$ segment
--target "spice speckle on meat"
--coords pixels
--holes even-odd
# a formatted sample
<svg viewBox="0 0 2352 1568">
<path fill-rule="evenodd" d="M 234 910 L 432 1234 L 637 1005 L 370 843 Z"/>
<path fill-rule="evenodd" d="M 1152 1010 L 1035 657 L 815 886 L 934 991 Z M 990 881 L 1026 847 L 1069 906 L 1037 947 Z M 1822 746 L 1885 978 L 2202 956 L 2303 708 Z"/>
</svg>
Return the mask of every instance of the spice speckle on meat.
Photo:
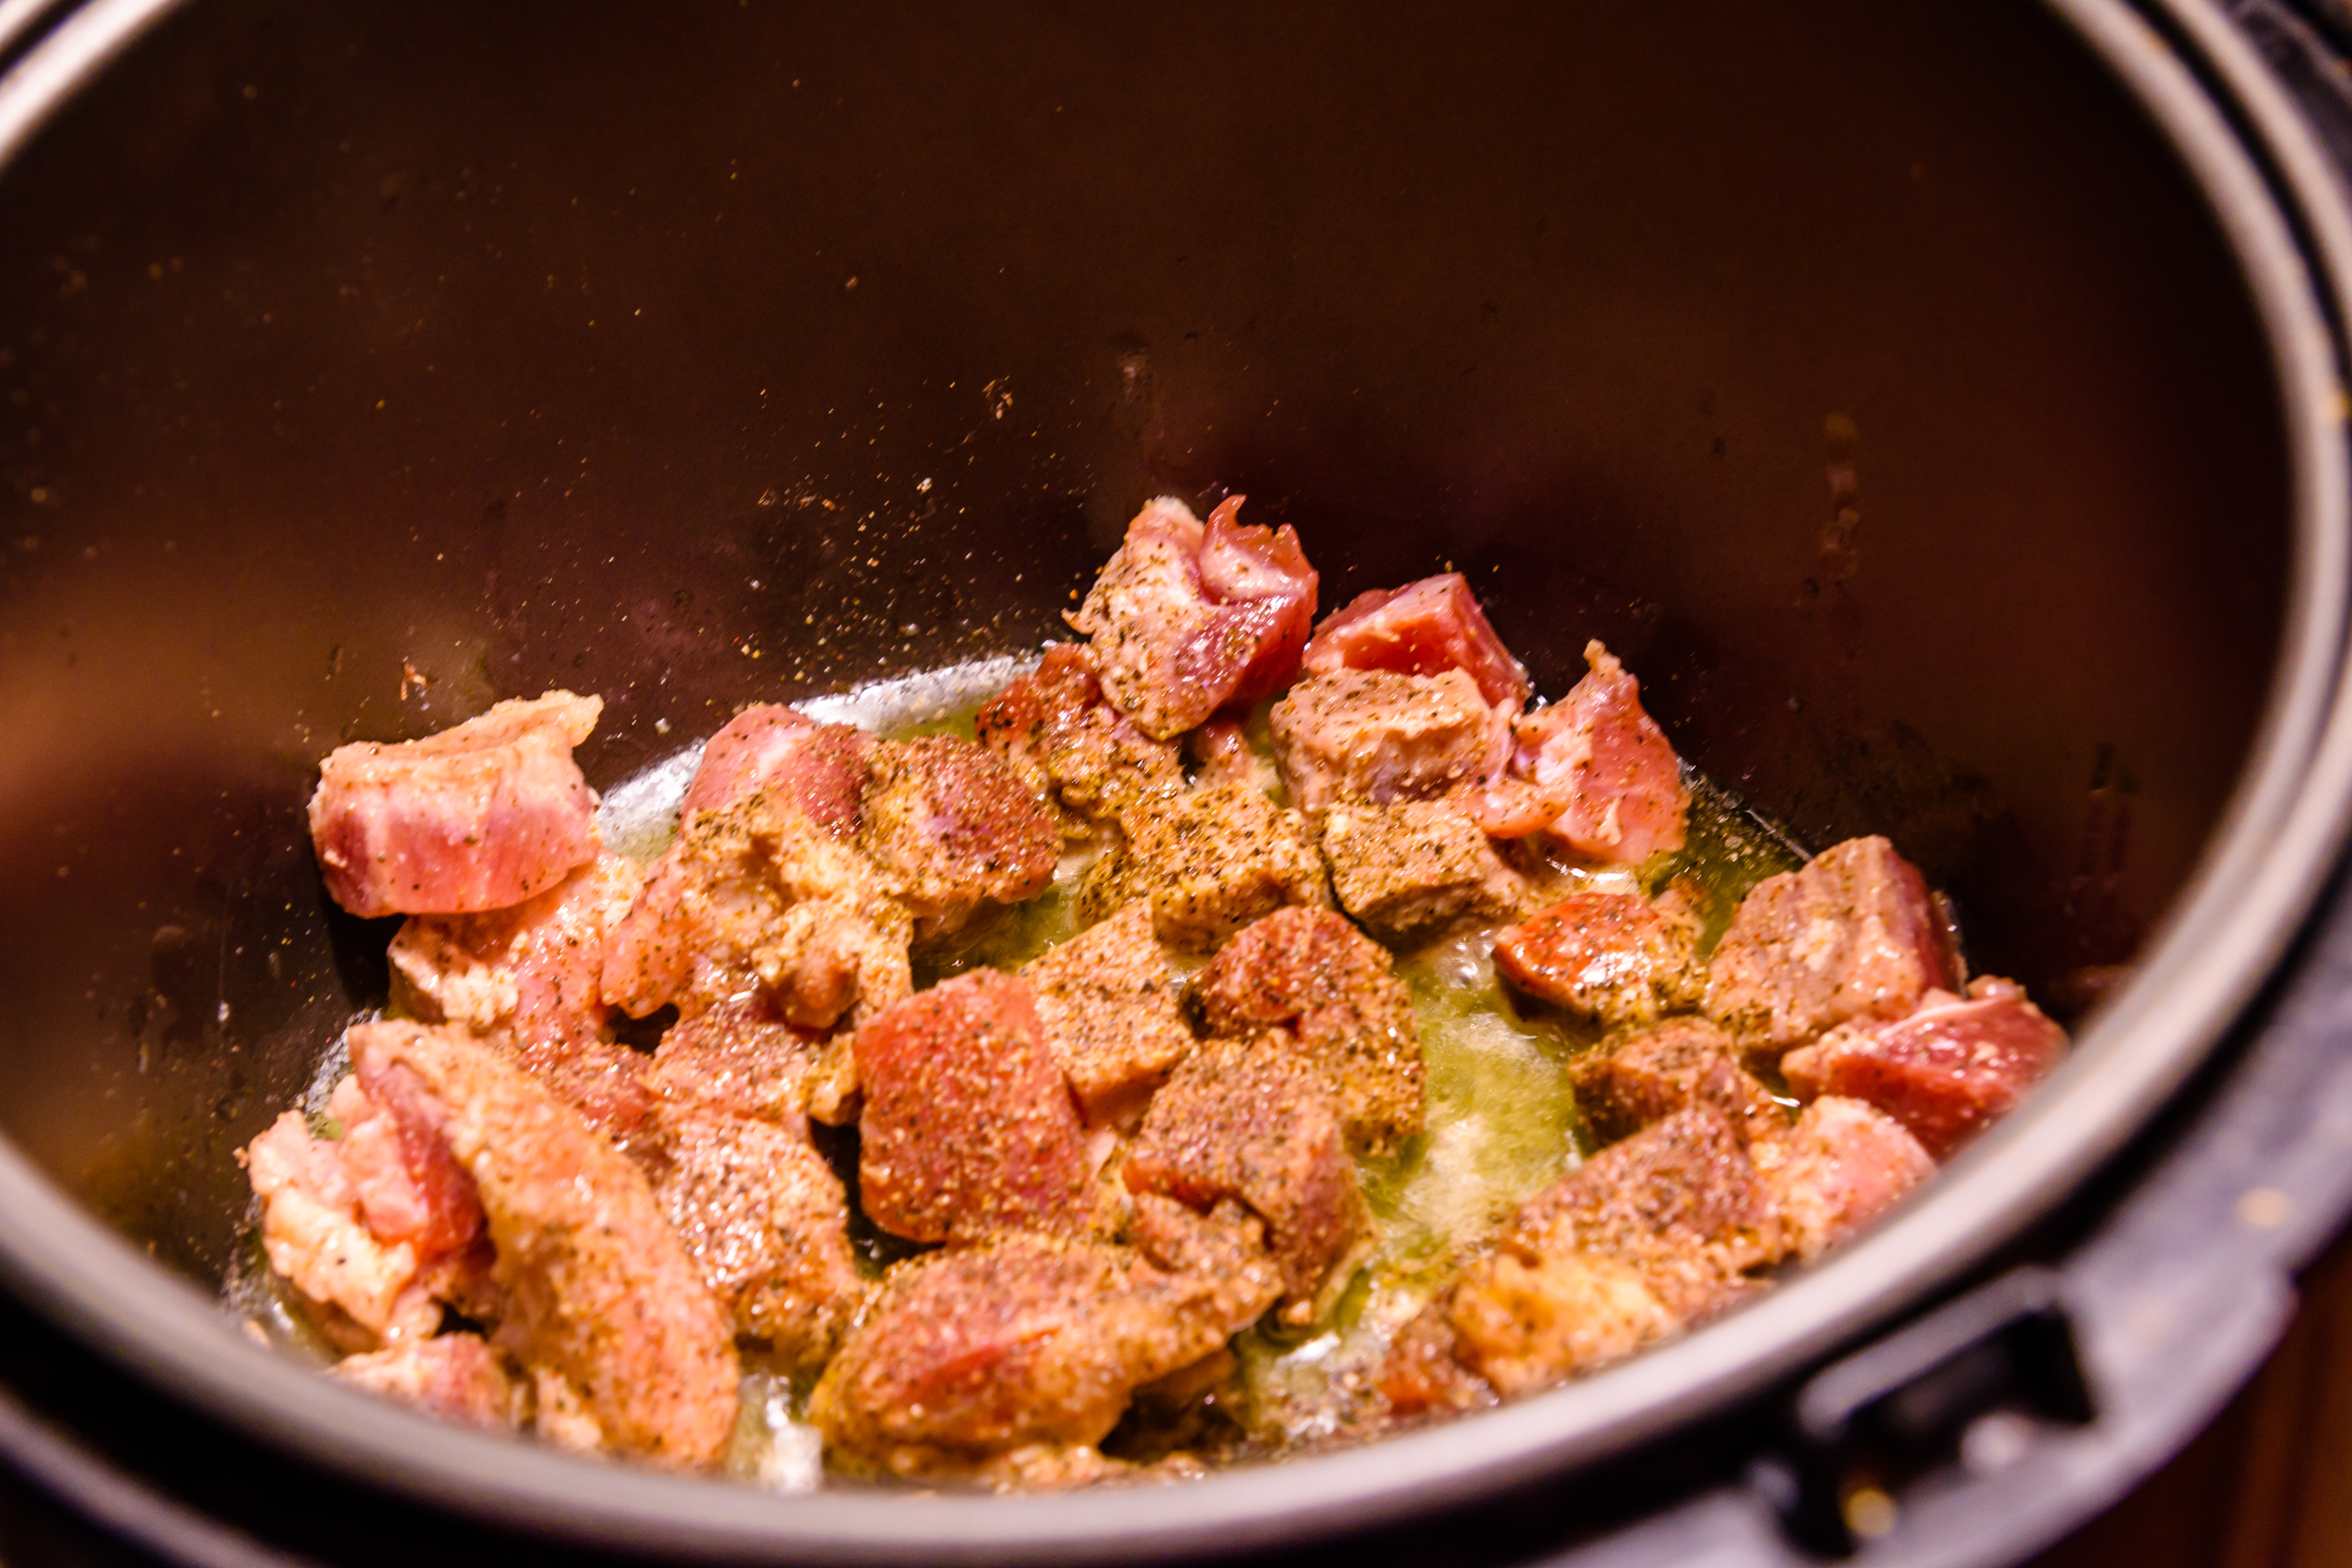
<svg viewBox="0 0 2352 1568">
<path fill-rule="evenodd" d="M 1283 809 L 1249 784 L 1223 784 L 1172 796 L 1145 798 L 1120 815 L 1121 840 L 1087 872 L 1079 890 L 1080 913 L 1090 923 L 1138 900 L 1150 907 L 1154 931 L 1171 947 L 1195 953 L 1209 952 L 1241 927 L 1284 906 L 1328 906 L 1331 900 L 1326 874 L 1299 813 Z"/>
</svg>

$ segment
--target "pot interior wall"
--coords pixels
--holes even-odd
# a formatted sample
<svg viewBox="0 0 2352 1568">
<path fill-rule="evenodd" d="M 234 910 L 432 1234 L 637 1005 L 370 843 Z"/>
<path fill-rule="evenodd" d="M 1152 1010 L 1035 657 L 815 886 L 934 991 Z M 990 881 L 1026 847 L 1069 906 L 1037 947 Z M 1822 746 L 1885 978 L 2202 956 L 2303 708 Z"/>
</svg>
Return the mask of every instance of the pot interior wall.
<svg viewBox="0 0 2352 1568">
<path fill-rule="evenodd" d="M 1248 520 L 1295 523 L 1324 574 L 1324 602 L 1456 563 L 1553 696 L 1597 635 L 1626 658 L 1685 754 L 1806 837 L 1884 829 L 1961 894 L 1979 958 L 2077 998 L 2175 894 L 2223 805 L 2265 700 L 2285 590 L 2286 479 L 2277 398 L 2251 303 L 2210 217 L 2154 132 L 2058 24 L 2027 4 L 1191 7 L 356 5 L 320 9 L 219 0 L 174 16 L 55 123 L 0 188 L 0 1124 L 62 1181 L 176 1267 L 216 1275 L 244 1205 L 230 1151 L 287 1103 L 348 1011 L 382 998 L 382 938 L 323 907 L 300 816 L 318 756 L 344 739 L 407 736 L 556 683 L 607 698 L 585 764 L 608 785 L 740 705 L 1043 639 L 1146 495 L 1249 493 Z"/>
</svg>

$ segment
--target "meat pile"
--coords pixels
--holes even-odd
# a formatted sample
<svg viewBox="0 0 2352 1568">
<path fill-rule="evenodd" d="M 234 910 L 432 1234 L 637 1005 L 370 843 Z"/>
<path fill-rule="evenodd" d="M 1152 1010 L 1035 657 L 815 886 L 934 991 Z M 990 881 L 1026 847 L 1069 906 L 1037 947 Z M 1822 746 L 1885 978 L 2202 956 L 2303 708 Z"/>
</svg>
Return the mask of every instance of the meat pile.
<svg viewBox="0 0 2352 1568">
<path fill-rule="evenodd" d="M 1553 1384 L 1723 1311 L 1784 1259 L 1816 1258 L 1885 1209 L 2011 1104 L 2063 1052 L 2065 1038 L 2007 981 L 1967 978 L 1939 904 L 1884 839 L 1853 840 L 1753 890 L 1710 955 L 1679 901 L 1590 889 L 1594 868 L 1629 874 L 1683 846 L 1688 789 L 1633 676 L 1596 641 L 1572 690 L 1543 705 L 1458 573 L 1361 596 L 1317 625 L 1317 579 L 1293 531 L 1243 525 L 1236 496 L 1201 521 L 1172 499 L 1147 505 L 1055 646 L 976 715 L 976 739 L 886 740 L 772 703 L 747 708 L 705 746 L 671 846 L 644 867 L 604 849 L 574 750 L 593 730 L 599 700 L 554 691 L 408 743 L 347 745 L 326 758 L 309 816 L 328 891 L 354 914 L 406 917 L 391 943 L 394 1016 L 349 1029 L 350 1071 L 315 1119 L 289 1110 L 244 1150 L 270 1262 L 345 1354 L 336 1376 L 467 1423 L 685 1468 L 723 1462 L 746 1346 L 814 1381 L 806 1408 L 841 1468 L 1058 1485 L 1118 1472 L 1098 1447 L 1137 1402 L 1193 1399 L 1228 1379 L 1238 1331 L 1324 1319 L 1377 1240 L 1359 1165 L 1394 1156 L 1424 1131 L 1422 1044 L 1389 948 L 1471 923 L 1493 929 L 1496 967 L 1525 995 L 1614 1031 L 1576 1068 L 1578 1102 L 1603 1150 L 1508 1219 L 1398 1338 L 1375 1380 L 1391 1415 L 1465 1407 Z M 1014 973 L 980 967 L 916 991 L 917 960 L 1048 888 L 1071 847 L 1095 854 L 1070 895 L 1085 930 Z M 886 1270 L 852 1247 L 853 1216 L 905 1244 Z M 622 1042 L 624 1019 L 662 1021 L 650 1053 Z M 1251 710 L 1269 700 L 1270 764 L 1250 741 Z"/>
</svg>

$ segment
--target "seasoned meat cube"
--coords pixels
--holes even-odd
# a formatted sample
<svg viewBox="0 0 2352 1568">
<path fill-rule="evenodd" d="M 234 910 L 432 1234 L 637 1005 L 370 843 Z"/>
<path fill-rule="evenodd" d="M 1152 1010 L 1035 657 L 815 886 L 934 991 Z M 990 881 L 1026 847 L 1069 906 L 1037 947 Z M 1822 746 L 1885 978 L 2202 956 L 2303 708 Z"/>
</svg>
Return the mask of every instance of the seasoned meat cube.
<svg viewBox="0 0 2352 1568">
<path fill-rule="evenodd" d="M 731 996 L 763 995 L 786 1021 L 815 1029 L 871 1016 L 911 989 L 908 953 L 912 921 L 873 867 L 853 848 L 837 843 L 774 790 L 762 790 L 724 809 L 690 814 L 677 840 L 655 865 L 636 902 L 608 936 L 602 993 L 635 1017 L 673 1003 L 688 1018 Z"/>
<path fill-rule="evenodd" d="M 509 908 L 475 914 L 414 916 L 404 924 L 388 949 L 396 1003 L 424 1021 L 457 1023 L 479 1034 L 506 1033 L 527 1058 L 556 1057 L 579 1045 L 610 1040 L 601 977 L 605 938 L 635 900 L 644 879 L 632 861 L 604 853 L 547 891 Z"/>
<path fill-rule="evenodd" d="M 1265 1292 L 1240 1292 L 1214 1279 L 1164 1274 L 1125 1248 L 1008 1232 L 978 1246 L 946 1249 L 898 1265 L 815 1387 L 808 1415 L 836 1450 L 904 1475 L 970 1468 L 1031 1444 L 1091 1445 L 1110 1433 L 1137 1389 L 1213 1354 L 1265 1305 Z"/>
<path fill-rule="evenodd" d="M 666 1030 L 645 1078 L 647 1088 L 673 1104 L 705 1104 L 728 1113 L 792 1126 L 806 1115 L 836 1126 L 853 1116 L 856 1084 L 854 1060 L 846 1036 L 826 1037 L 785 1023 L 766 1002 L 755 997 L 723 1002 Z"/>
<path fill-rule="evenodd" d="M 1283 1318 L 1293 1324 L 1309 1322 L 1345 1283 L 1370 1224 L 1330 1089 L 1317 1071 L 1277 1043 L 1211 1040 L 1200 1046 L 1156 1096 L 1124 1167 L 1124 1183 L 1132 1193 L 1169 1195 L 1197 1211 L 1211 1211 L 1221 1200 L 1237 1200 L 1263 1220 L 1271 1256 L 1284 1282 Z M 1146 1251 L 1165 1267 L 1179 1267 L 1177 1259 L 1160 1254 L 1147 1226 L 1140 1236 Z"/>
<path fill-rule="evenodd" d="M 707 744 L 681 805 L 682 814 L 730 805 L 767 786 L 782 790 L 818 827 L 844 839 L 856 833 L 874 740 L 854 726 L 814 722 L 793 709 L 774 703 L 748 707 L 714 735 Z"/>
<path fill-rule="evenodd" d="M 1244 784 L 1270 794 L 1280 786 L 1279 773 L 1274 763 L 1252 746 L 1244 721 L 1229 716 L 1212 719 L 1187 735 L 1184 748 L 1196 765 L 1195 779 L 1202 786 L 1223 784 Z"/>
<path fill-rule="evenodd" d="M 1390 955 L 1334 912 L 1293 908 L 1276 912 L 1244 930 L 1220 952 L 1201 977 L 1199 990 L 1206 1027 L 1213 1035 L 1239 1039 L 1275 1030 L 1324 1073 L 1334 1088 L 1350 1144 L 1360 1150 L 1385 1151 L 1423 1129 L 1423 1056 L 1414 1026 L 1409 991 L 1394 974 Z"/>
<path fill-rule="evenodd" d="M 900 900 L 916 914 L 918 935 L 929 937 L 953 932 L 984 902 L 1014 903 L 1037 896 L 1050 882 L 1060 854 L 1062 833 L 1043 805 L 1000 760 L 977 743 L 956 737 L 936 736 L 911 742 L 877 743 L 857 842 L 898 885 Z"/>
<path fill-rule="evenodd" d="M 1328 617 L 1316 630 L 1303 658 L 1303 668 L 1311 676 L 1343 669 L 1386 670 L 1406 675 L 1434 676 L 1457 668 L 1472 677 L 1487 705 L 1516 713 L 1532 691 L 1525 668 L 1502 644 L 1462 574 L 1447 572 L 1396 589 L 1367 591 Z"/>
<path fill-rule="evenodd" d="M 1181 501 L 1163 497 L 1150 502 L 1131 522 L 1124 543 L 1106 565 L 1071 625 L 1091 641 L 1102 685 L 1114 705 L 1150 736 L 1171 741 L 1229 703 L 1247 703 L 1273 694 L 1294 677 L 1313 623 L 1318 579 L 1288 525 L 1274 531 L 1237 524 L 1242 496 L 1220 503 L 1204 528 Z"/>
<path fill-rule="evenodd" d="M 329 891 L 342 908 L 365 918 L 401 913 L 467 913 L 508 907 L 544 891 L 596 856 L 595 801 L 571 753 L 593 731 L 603 700 L 556 690 L 534 700 L 499 702 L 489 712 L 424 739 L 402 743 L 357 742 L 338 748 L 326 758 L 308 811 L 312 839 Z"/>
<path fill-rule="evenodd" d="M 671 1111 L 667 1168 L 656 1183 L 656 1196 L 704 1283 L 742 1333 L 767 1340 L 793 1366 L 814 1368 L 829 1357 L 864 1291 L 846 1236 L 847 1199 L 841 1183 L 805 1138 L 770 1123 L 732 1116 L 702 1105 Z"/>
<path fill-rule="evenodd" d="M 1573 1073 L 1578 1109 L 1598 1140 L 1611 1143 L 1693 1105 L 1708 1105 L 1721 1111 L 1745 1144 L 1787 1135 L 1790 1119 L 1762 1084 L 1738 1064 L 1735 1043 L 1713 1025 L 1699 1018 L 1675 1018 L 1632 1036 L 1610 1041 L 1578 1060 Z"/>
<path fill-rule="evenodd" d="M 1122 814 L 1123 841 L 1095 863 L 1081 883 L 1078 896 L 1081 917 L 1092 922 L 1137 900 L 1148 901 L 1159 939 L 1180 951 L 1205 952 L 1248 922 L 1286 905 L 1328 905 L 1329 894 L 1322 864 L 1308 841 L 1303 819 L 1248 785 L 1219 784 L 1178 796 L 1149 798 Z"/>
<path fill-rule="evenodd" d="M 1194 1040 L 1182 1014 L 1181 989 L 1153 931 L 1150 905 L 1138 901 L 1043 955 L 1020 973 L 1033 989 L 1037 1016 L 1089 1121 L 1099 1124 L 1131 1121 L 1141 1113 L 1144 1101 L 1192 1047 Z"/>
<path fill-rule="evenodd" d="M 1706 998 L 1706 1014 L 1748 1040 L 1751 1047 L 1772 1055 L 1848 1019 L 1895 1018 L 1909 1013 L 1926 992 L 1958 984 L 1958 959 L 1922 877 L 1882 837 L 1849 839 L 1817 856 L 1800 870 L 1766 879 L 1748 892 L 1710 960 Z"/>
<path fill-rule="evenodd" d="M 516 1424 L 519 1390 L 487 1342 L 478 1334 L 459 1332 L 398 1344 L 382 1351 L 348 1356 L 331 1369 L 332 1375 L 352 1384 L 445 1417 L 492 1430 L 511 1430 Z"/>
<path fill-rule="evenodd" d="M 1578 893 L 1496 934 L 1494 953 L 1497 971 L 1522 992 L 1614 1028 L 1645 1026 L 1665 1014 L 1697 1005 L 1704 991 L 1704 974 L 1696 954 L 1697 925 L 1679 910 L 1662 909 L 1636 894 Z"/>
<path fill-rule="evenodd" d="M 1269 718 L 1278 769 L 1295 806 L 1312 814 L 1340 801 L 1375 803 L 1430 799 L 1483 783 L 1499 760 L 1504 724 L 1485 702 L 1473 678 L 1458 669 L 1426 677 L 1345 669 L 1306 679 L 1273 707 Z"/>
<path fill-rule="evenodd" d="M 554 888 L 511 908 L 470 915 L 412 916 L 389 948 L 395 1001 L 404 1012 L 425 1021 L 456 1023 L 496 1040 L 607 1136 L 625 1142 L 639 1133 L 650 1106 L 635 1055 L 613 1045 L 602 982 L 605 942 L 638 893 L 642 879 L 633 862 L 605 853 Z"/>
<path fill-rule="evenodd" d="M 1539 833 L 1557 839 L 1578 854 L 1610 864 L 1639 866 L 1654 855 L 1683 847 L 1688 795 L 1681 781 L 1679 761 L 1663 732 L 1640 705 L 1638 682 L 1598 640 L 1587 644 L 1588 672 L 1561 701 L 1524 716 L 1514 725 L 1515 743 L 1508 764 L 1482 797 L 1481 826 L 1496 837 L 1519 837 Z"/>
<path fill-rule="evenodd" d="M 1676 1112 L 1596 1154 L 1576 1172 L 1528 1202 L 1506 1227 L 1500 1245 L 1531 1264 L 1580 1251 L 1612 1258 L 1631 1268 L 1670 1314 L 1685 1321 L 1709 1314 L 1737 1299 L 1745 1289 L 1744 1273 L 1780 1258 L 1785 1246 L 1771 1194 L 1743 1152 L 1733 1126 L 1714 1107 L 1699 1105 Z"/>
<path fill-rule="evenodd" d="M 1398 1330 L 1387 1354 L 1374 1368 L 1371 1381 L 1394 1415 L 1412 1416 L 1432 1412 L 1463 1412 L 1496 1404 L 1496 1393 L 1485 1380 L 1467 1371 L 1459 1358 L 1462 1348 L 1449 1316 L 1454 1292 L 1451 1287 Z"/>
<path fill-rule="evenodd" d="M 420 1262 L 468 1248 L 485 1232 L 487 1222 L 476 1183 L 450 1152 L 442 1131 L 440 1109 L 408 1079 L 396 1076 L 369 1086 L 355 1074 L 341 1079 L 330 1098 L 329 1110 L 342 1128 L 342 1137 L 331 1147 L 351 1185 L 372 1235 L 385 1242 L 406 1242 L 415 1247 Z"/>
<path fill-rule="evenodd" d="M 1750 1153 L 1780 1210 L 1792 1251 L 1809 1263 L 1852 1237 L 1935 1172 L 1935 1160 L 1900 1122 L 1861 1100 L 1831 1096 L 1812 1100 L 1793 1128 L 1776 1142 L 1751 1142 Z"/>
<path fill-rule="evenodd" d="M 377 1100 L 413 1096 L 429 1106 L 451 1153 L 478 1186 L 496 1255 L 492 1271 L 508 1309 L 497 1340 L 530 1367 L 556 1374 L 576 1389 L 605 1443 L 673 1467 L 709 1464 L 721 1454 L 736 1418 L 738 1370 L 730 1322 L 705 1288 L 639 1169 L 592 1131 L 578 1115 L 499 1053 L 453 1027 L 387 1022 L 355 1026 L 348 1037 L 362 1087 Z"/>
<path fill-rule="evenodd" d="M 1049 795 L 1074 817 L 1073 836 L 1084 836 L 1086 822 L 1108 820 L 1145 796 L 1179 793 L 1185 783 L 1174 742 L 1149 737 L 1104 697 L 1089 650 L 1084 645 L 1051 645 L 1036 670 L 1013 680 L 1001 695 L 981 707 L 974 721 L 978 737 L 1037 793 Z"/>
<path fill-rule="evenodd" d="M 898 1003 L 859 1027 L 854 1047 L 865 1098 L 861 1121 L 860 1202 L 877 1226 L 919 1241 L 968 1240 L 1008 1226 L 1074 1233 L 1085 1226 L 1089 1205 L 1087 1133 L 1062 1068 L 1045 1040 L 1028 984 L 1013 976 L 985 969 L 969 972 Z"/>
<path fill-rule="evenodd" d="M 2054 1068 L 2067 1048 L 2067 1036 L 2009 981 L 1987 976 L 1970 984 L 1967 998 L 1931 991 L 1910 1016 L 1892 1021 L 1855 1021 L 1783 1058 L 1781 1067 L 1792 1089 L 1803 1099 L 1836 1094 L 1865 1101 L 1902 1122 L 1935 1159 L 1946 1160 L 2010 1110 L 2029 1089 Z"/>
<path fill-rule="evenodd" d="M 1391 805 L 1335 805 L 1321 814 L 1320 842 L 1339 904 L 1371 931 L 1387 940 L 1402 941 L 1468 916 L 1490 921 L 1514 914 L 1528 900 L 1527 882 L 1501 860 L 1486 834 L 1452 801 L 1402 801 Z"/>
<path fill-rule="evenodd" d="M 417 1250 L 408 1240 L 380 1241 L 366 1224 L 357 1190 L 342 1167 L 338 1143 L 312 1138 L 299 1112 L 287 1111 L 238 1154 L 263 1208 L 262 1245 L 272 1268 L 311 1301 L 339 1309 L 368 1334 L 391 1344 L 431 1335 L 441 1323 L 441 1308 L 419 1285 Z"/>
<path fill-rule="evenodd" d="M 1619 1361 L 1676 1331 L 1679 1321 L 1648 1288 L 1639 1271 L 1609 1257 L 1581 1252 L 1525 1259 L 1508 1251 L 1495 1251 L 1475 1258 L 1443 1303 L 1459 1363 L 1507 1398 L 1528 1394 Z"/>
</svg>

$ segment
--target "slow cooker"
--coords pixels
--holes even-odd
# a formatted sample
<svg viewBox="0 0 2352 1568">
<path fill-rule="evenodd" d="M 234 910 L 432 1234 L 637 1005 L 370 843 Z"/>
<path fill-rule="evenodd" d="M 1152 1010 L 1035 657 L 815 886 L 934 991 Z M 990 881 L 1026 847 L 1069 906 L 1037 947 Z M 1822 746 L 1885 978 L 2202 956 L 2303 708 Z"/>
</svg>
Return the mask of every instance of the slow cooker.
<svg viewBox="0 0 2352 1568">
<path fill-rule="evenodd" d="M 1092 6 L 362 5 L 319 10 L 245 0 L 0 4 L 0 1272 L 13 1296 L 0 1427 L 26 1518 L 190 1563 L 600 1554 L 819 1563 L 1129 1561 L 1256 1552 L 1579 1563 L 2011 1561 L 2088 1517 L 2184 1441 L 2254 1368 L 2292 1312 L 2292 1276 L 2352 1207 L 2352 1073 L 2336 1045 L 2352 935 L 2336 873 L 2352 789 L 2345 338 L 2352 234 L 2336 157 L 2352 107 L 2318 12 L 2178 0 L 1806 5 Z M 2065 1068 L 1893 1223 L 1725 1321 L 1596 1378 L 1469 1420 L 1181 1486 L 994 1499 L 842 1487 L 795 1496 L 598 1464 L 429 1423 L 249 1343 L 218 1301 L 247 1218 L 235 1149 L 294 1097 L 341 1023 L 384 996 L 383 936 L 324 899 L 300 824 L 319 757 L 345 740 L 403 738 L 553 685 L 604 696 L 587 773 L 609 788 L 717 727 L 735 707 L 1029 647 L 1052 636 L 1138 501 L 1247 492 L 1255 520 L 1296 526 L 1333 603 L 1445 565 L 1465 572 L 1543 690 L 1564 690 L 1588 637 L 1622 654 L 1681 752 L 1806 843 L 1883 831 L 1953 895 L 1979 966 L 2017 976 L 2075 1024 Z"/>
</svg>

